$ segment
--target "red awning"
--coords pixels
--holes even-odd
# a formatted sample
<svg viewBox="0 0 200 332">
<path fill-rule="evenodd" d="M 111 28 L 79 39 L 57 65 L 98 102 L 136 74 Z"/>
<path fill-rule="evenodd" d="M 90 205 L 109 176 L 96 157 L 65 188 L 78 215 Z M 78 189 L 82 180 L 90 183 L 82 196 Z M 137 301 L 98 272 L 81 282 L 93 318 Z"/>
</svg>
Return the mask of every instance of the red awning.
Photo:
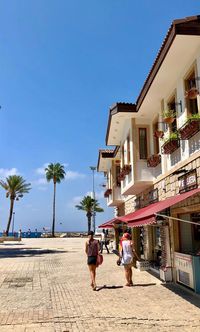
<svg viewBox="0 0 200 332">
<path fill-rule="evenodd" d="M 120 218 L 115 217 L 117 218 L 114 218 L 98 226 L 98 228 L 106 228 L 104 229 L 109 228 L 113 228 L 114 226 L 115 225 L 121 223 L 128 223 L 128 221 L 122 221 L 120 216 Z"/>
<path fill-rule="evenodd" d="M 128 221 L 128 225 L 126 226 L 131 227 L 143 227 L 141 226 L 156 224 L 156 221 L 155 216 L 152 216 L 148 218 L 144 218 L 129 222 Z"/>
<path fill-rule="evenodd" d="M 121 221 L 125 221 L 128 222 L 128 227 L 129 225 L 133 227 L 135 227 L 132 225 L 136 225 L 136 222 L 140 223 L 140 226 L 152 223 L 151 220 L 155 215 L 155 214 L 168 208 L 200 192 L 200 188 L 195 189 L 169 198 L 165 200 L 154 203 L 147 206 L 129 214 L 125 215 L 124 217 L 120 217 Z"/>
</svg>

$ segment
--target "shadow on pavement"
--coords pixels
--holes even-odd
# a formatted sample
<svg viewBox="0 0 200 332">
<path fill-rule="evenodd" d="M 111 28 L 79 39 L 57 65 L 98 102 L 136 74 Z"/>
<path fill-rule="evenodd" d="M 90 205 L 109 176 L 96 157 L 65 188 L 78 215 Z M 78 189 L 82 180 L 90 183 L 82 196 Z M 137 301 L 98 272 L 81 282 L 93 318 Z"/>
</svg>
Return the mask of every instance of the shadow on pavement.
<svg viewBox="0 0 200 332">
<path fill-rule="evenodd" d="M 139 284 L 134 284 L 133 287 L 138 286 L 143 287 L 154 286 L 157 284 L 155 283 L 151 283 L 141 284 L 137 283 Z"/>
<path fill-rule="evenodd" d="M 123 286 L 114 286 L 116 285 L 111 286 L 103 285 L 104 286 L 97 287 L 96 291 L 99 291 L 103 289 L 114 289 L 123 288 Z"/>
<path fill-rule="evenodd" d="M 190 290 L 188 291 L 177 285 L 172 283 L 168 283 L 166 284 L 162 284 L 162 286 L 173 292 L 177 295 L 181 297 L 185 300 L 189 302 L 199 308 L 200 308 L 200 296 L 198 295 L 197 295 Z"/>
<path fill-rule="evenodd" d="M 66 253 L 67 251 L 62 250 L 50 249 L 32 248 L 5 248 L 1 249 L 0 247 L 0 258 L 19 257 L 27 257 L 40 256 L 46 254 L 51 254 Z"/>
</svg>

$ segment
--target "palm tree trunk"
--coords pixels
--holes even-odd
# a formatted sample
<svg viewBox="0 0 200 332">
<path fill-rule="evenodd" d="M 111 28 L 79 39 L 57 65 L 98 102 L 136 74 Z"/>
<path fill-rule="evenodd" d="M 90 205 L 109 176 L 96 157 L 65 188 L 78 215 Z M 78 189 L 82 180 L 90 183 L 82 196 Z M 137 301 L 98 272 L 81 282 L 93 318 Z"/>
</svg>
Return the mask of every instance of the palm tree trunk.
<svg viewBox="0 0 200 332">
<path fill-rule="evenodd" d="M 52 237 L 55 237 L 55 206 L 56 192 L 56 182 L 54 182 L 54 190 L 53 205 L 53 215 L 52 230 Z"/>
<path fill-rule="evenodd" d="M 90 232 L 91 228 L 91 212 L 89 212 L 87 213 L 88 223 L 88 234 Z"/>
<path fill-rule="evenodd" d="M 14 201 L 14 199 L 12 198 L 10 198 L 10 209 L 8 223 L 7 222 L 6 236 L 8 236 L 11 222 L 13 213 Z"/>
</svg>

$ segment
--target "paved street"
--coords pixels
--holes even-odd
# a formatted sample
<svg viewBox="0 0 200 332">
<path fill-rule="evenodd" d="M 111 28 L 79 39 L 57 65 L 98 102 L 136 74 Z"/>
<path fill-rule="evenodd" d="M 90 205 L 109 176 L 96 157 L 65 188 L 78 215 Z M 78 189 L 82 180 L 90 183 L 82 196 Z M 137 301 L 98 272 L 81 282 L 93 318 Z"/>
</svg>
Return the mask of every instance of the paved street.
<svg viewBox="0 0 200 332">
<path fill-rule="evenodd" d="M 160 281 L 147 272 L 140 272 L 134 269 L 134 287 L 125 287 L 123 268 L 116 265 L 116 256 L 104 254 L 104 264 L 98 268 L 97 283 L 99 291 L 95 292 L 91 290 L 88 270 L 86 264 L 86 258 L 84 252 L 84 239 L 24 239 L 21 244 L 0 244 L 0 331 L 40 332 L 89 331 L 145 331 L 149 330 L 153 331 L 200 331 L 200 299 L 182 291 L 177 292 L 175 287 L 162 285 Z"/>
</svg>

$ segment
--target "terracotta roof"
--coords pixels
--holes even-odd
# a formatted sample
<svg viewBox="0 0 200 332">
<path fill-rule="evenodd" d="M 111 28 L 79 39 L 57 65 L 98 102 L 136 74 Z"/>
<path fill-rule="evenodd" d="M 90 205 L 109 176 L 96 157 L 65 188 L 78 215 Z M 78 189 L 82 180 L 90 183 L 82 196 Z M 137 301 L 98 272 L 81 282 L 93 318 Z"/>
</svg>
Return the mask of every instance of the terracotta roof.
<svg viewBox="0 0 200 332">
<path fill-rule="evenodd" d="M 107 146 L 108 139 L 110 128 L 112 116 L 116 114 L 121 112 L 128 113 L 137 112 L 136 108 L 136 104 L 131 103 L 127 103 L 119 102 L 111 106 L 110 110 L 108 123 L 106 137 L 106 144 Z"/>
<path fill-rule="evenodd" d="M 157 56 L 149 73 L 145 81 L 142 89 L 137 99 L 136 103 L 137 107 L 137 111 L 138 111 L 151 85 L 159 69 L 167 54 L 176 35 L 200 35 L 200 15 L 197 16 L 187 17 L 184 19 L 178 19 L 173 21 L 162 44 Z"/>
<path fill-rule="evenodd" d="M 101 157 L 106 159 L 107 158 L 115 158 L 116 155 L 119 149 L 119 147 L 115 147 L 115 149 L 100 149 L 99 152 L 97 167 L 97 171 L 99 168 L 100 159 Z"/>
</svg>

